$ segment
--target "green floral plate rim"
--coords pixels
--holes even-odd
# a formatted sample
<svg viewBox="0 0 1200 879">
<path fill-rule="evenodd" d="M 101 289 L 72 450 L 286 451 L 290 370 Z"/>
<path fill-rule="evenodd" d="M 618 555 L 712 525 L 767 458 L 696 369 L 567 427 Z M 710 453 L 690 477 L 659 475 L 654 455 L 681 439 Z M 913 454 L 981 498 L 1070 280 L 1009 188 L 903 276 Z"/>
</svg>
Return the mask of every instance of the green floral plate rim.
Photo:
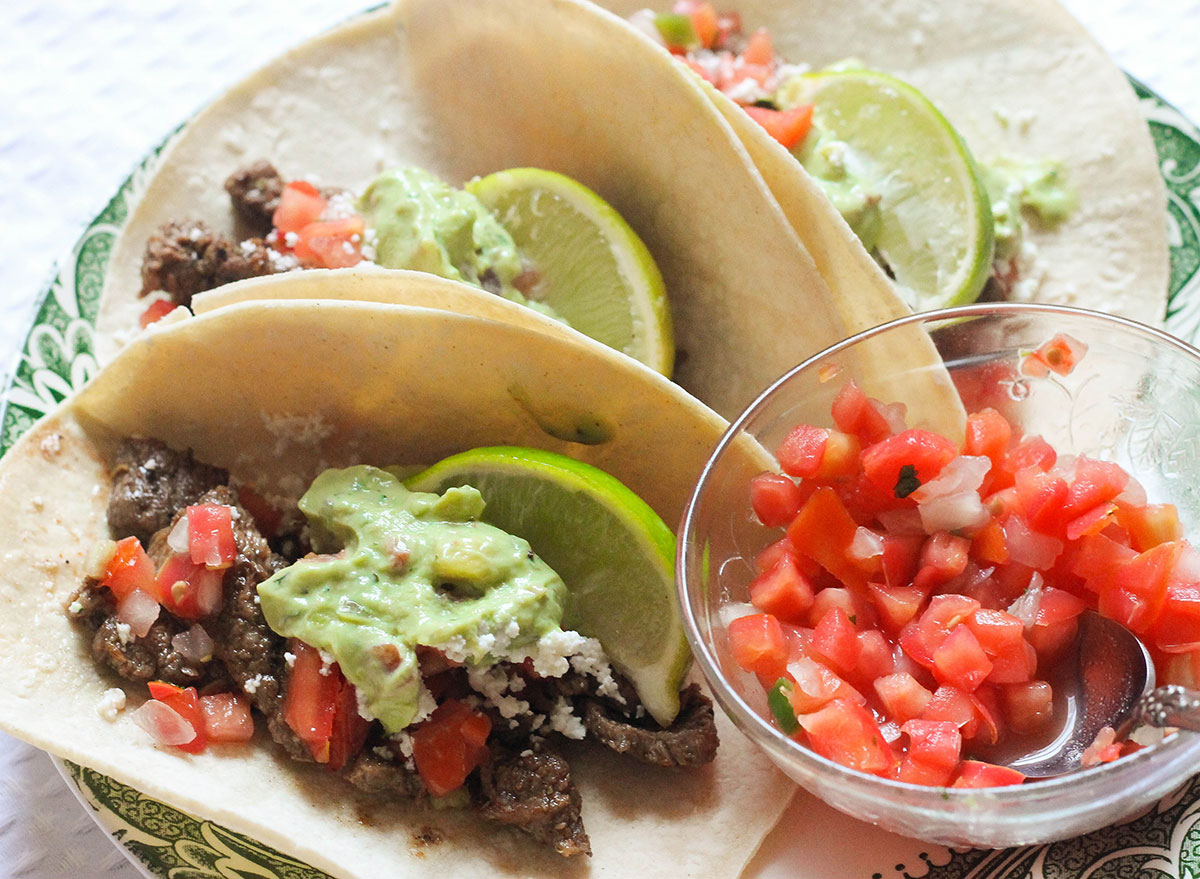
<svg viewBox="0 0 1200 879">
<path fill-rule="evenodd" d="M 93 334 L 103 277 L 115 237 L 161 152 L 161 143 L 141 163 L 89 225 L 40 297 L 36 315 L 0 405 L 0 456 L 30 427 L 96 371 Z M 1050 845 L 995 851 L 951 851 L 927 845 L 910 864 L 882 863 L 871 879 L 1063 879 L 1086 876 L 1200 877 L 1200 780 L 1192 780 L 1154 809 L 1121 826 Z M 60 770 L 97 821 L 145 875 L 154 879 L 332 879 L 328 875 L 211 822 L 193 818 L 87 768 L 59 760 Z M 1194 124 L 1140 82 L 1130 78 L 1157 149 L 1160 170 L 1168 192 L 1167 216 L 1171 263 L 1166 329 L 1188 342 L 1200 343 L 1200 133 Z"/>
</svg>

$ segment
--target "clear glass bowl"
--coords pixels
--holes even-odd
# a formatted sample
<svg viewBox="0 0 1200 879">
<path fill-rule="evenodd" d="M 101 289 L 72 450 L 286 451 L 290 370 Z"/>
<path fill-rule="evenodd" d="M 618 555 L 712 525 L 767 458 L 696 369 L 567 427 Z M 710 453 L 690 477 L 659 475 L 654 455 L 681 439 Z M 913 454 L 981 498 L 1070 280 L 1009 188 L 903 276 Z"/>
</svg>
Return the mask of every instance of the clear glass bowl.
<svg viewBox="0 0 1200 879">
<path fill-rule="evenodd" d="M 1189 540 L 1200 523 L 1200 351 L 1166 334 L 1128 320 L 1082 310 L 1039 305 L 995 304 L 970 306 L 913 316 L 859 334 L 802 363 L 766 390 L 731 426 L 705 467 L 682 520 L 677 567 L 685 624 L 697 661 L 725 713 L 792 779 L 836 808 L 900 834 L 942 844 L 999 847 L 1051 841 L 1091 831 L 1129 817 L 1179 785 L 1200 766 L 1200 735 L 1179 734 L 1163 743 L 1101 767 L 1013 787 L 971 790 L 923 787 L 884 779 L 839 766 L 783 735 L 771 724 L 763 687 L 733 662 L 720 608 L 747 600 L 754 554 L 781 534 L 758 523 L 750 509 L 748 479 L 775 462 L 770 452 L 801 421 L 831 427 L 830 402 L 847 377 L 854 376 L 873 397 L 909 405 L 911 428 L 944 421 L 946 406 L 930 405 L 931 388 L 945 387 L 946 369 L 955 380 L 967 412 L 989 405 L 1002 410 L 1025 434 L 1040 434 L 1062 454 L 1083 454 L 1118 461 L 1144 485 L 1151 501 L 1176 503 Z M 1089 346 L 1086 354 L 1069 375 L 1034 378 L 1020 374 L 1021 358 L 1061 332 Z M 871 375 L 874 365 L 903 363 Z M 933 342 L 942 360 L 927 356 Z"/>
</svg>

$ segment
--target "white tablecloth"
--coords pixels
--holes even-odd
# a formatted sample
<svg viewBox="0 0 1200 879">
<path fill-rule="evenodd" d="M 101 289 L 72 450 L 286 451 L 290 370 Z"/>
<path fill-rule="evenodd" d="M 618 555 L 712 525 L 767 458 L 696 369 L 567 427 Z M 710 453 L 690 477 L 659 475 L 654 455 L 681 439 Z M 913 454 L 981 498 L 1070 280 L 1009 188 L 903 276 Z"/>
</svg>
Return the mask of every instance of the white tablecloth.
<svg viewBox="0 0 1200 879">
<path fill-rule="evenodd" d="M 213 0 L 204 4 L 177 0 L 4 0 L 0 10 L 0 376 L 8 371 L 30 320 L 35 296 L 50 276 L 53 262 L 68 251 L 88 220 L 97 213 L 145 151 L 211 96 L 289 45 L 319 31 L 366 4 L 325 0 Z M 140 875 L 95 825 L 61 780 L 46 755 L 0 734 L 0 877 L 55 879 L 72 876 L 135 879 Z M 1124 69 L 1138 77 L 1193 119 L 1200 121 L 1200 0 L 1066 0 L 1066 4 Z"/>
</svg>

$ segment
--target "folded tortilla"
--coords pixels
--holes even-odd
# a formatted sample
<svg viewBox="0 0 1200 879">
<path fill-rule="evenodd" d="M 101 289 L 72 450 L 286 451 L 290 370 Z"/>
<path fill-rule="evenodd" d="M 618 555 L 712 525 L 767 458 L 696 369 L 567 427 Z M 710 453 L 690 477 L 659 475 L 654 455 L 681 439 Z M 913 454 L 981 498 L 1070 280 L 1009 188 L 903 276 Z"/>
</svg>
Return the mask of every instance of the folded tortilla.
<svg viewBox="0 0 1200 879">
<path fill-rule="evenodd" d="M 624 216 L 649 246 L 667 282 L 678 354 L 674 376 L 682 386 L 726 417 L 732 417 L 784 370 L 851 333 L 908 312 L 867 255 L 847 250 L 850 282 L 833 287 L 754 165 L 743 143 L 696 82 L 679 76 L 668 56 L 646 51 L 641 35 L 577 0 L 507 0 L 503 3 L 414 0 L 364 15 L 284 55 L 218 98 L 189 123 L 164 151 L 113 248 L 97 323 L 98 349 L 102 361 L 137 331 L 141 261 L 147 238 L 166 220 L 199 219 L 230 235 L 237 227 L 221 181 L 236 167 L 267 157 L 287 175 L 317 174 L 322 182 L 360 189 L 382 169 L 418 165 L 456 183 L 505 167 L 536 166 L 566 173 L 597 191 Z"/>
<path fill-rule="evenodd" d="M 0 462 L 0 547 L 6 562 L 0 592 L 0 729 L 56 754 L 95 769 L 186 812 L 221 823 L 339 877 L 424 876 L 623 876 L 736 875 L 780 814 L 794 788 L 721 716 L 717 762 L 698 771 L 653 769 L 592 747 L 568 748 L 595 856 L 570 864 L 518 832 L 486 823 L 472 813 L 367 799 L 314 765 L 293 763 L 261 733 L 247 746 L 214 746 L 198 756 L 156 746 L 128 717 L 141 694 L 112 722 L 98 713 L 105 691 L 120 683 L 92 664 L 88 638 L 69 622 L 63 605 L 81 582 L 90 545 L 107 536 L 108 456 L 120 436 L 157 436 L 273 493 L 295 496 L 323 467 L 355 463 L 420 464 L 482 444 L 523 444 L 562 452 L 607 469 L 644 497 L 668 523 L 677 522 L 694 480 L 726 422 L 667 380 L 604 348 L 509 324 L 428 308 L 323 300 L 243 302 L 192 318 L 180 309 L 127 346 L 86 388 L 33 428 Z M 586 424 L 591 445 L 561 438 Z"/>
<path fill-rule="evenodd" d="M 1153 142 L 1129 81 L 1091 36 L 1054 0 L 908 0 L 904 2 L 833 4 L 819 0 L 736 0 L 723 6 L 739 11 L 747 32 L 766 26 L 778 54 L 789 62 L 818 68 L 849 58 L 904 79 L 922 91 L 956 127 L 978 160 L 1015 159 L 1059 161 L 1078 196 L 1078 206 L 1066 221 L 1050 230 L 1027 223 L 1027 239 L 1033 243 L 1033 300 L 1101 310 L 1161 325 L 1165 317 L 1169 267 L 1165 218 L 1166 194 Z M 710 87 L 707 94 L 735 130 L 835 294 L 856 281 L 837 274 L 855 263 L 846 250 L 862 249 L 850 229 L 796 160 L 732 101 Z M 644 0 L 597 0 L 598 4 L 622 19 L 648 5 L 665 12 L 670 3 L 649 4 Z M 666 51 L 645 38 L 642 45 L 666 58 Z M 678 64 L 677 74 L 700 80 Z"/>
</svg>

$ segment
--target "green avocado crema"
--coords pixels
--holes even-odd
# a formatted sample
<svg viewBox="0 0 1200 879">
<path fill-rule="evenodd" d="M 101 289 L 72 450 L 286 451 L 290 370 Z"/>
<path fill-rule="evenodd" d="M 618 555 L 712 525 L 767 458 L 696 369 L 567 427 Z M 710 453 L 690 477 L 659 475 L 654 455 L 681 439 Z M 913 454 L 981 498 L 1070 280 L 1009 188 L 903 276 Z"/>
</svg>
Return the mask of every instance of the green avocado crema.
<svg viewBox="0 0 1200 879">
<path fill-rule="evenodd" d="M 1024 216 L 1030 216 L 1041 227 L 1050 228 L 1066 220 L 1077 206 L 1077 193 L 1067 182 L 1061 163 L 1050 160 L 1032 160 L 1000 158 L 982 166 L 984 184 L 991 202 L 995 228 L 995 259 L 1000 260 L 1015 257 L 1023 232 Z"/>
<path fill-rule="evenodd" d="M 468 486 L 451 488 L 442 495 L 410 491 L 390 472 L 365 465 L 322 472 L 298 503 L 308 521 L 314 550 L 325 555 L 311 556 L 274 575 L 258 586 L 261 606 L 269 626 L 281 635 L 297 638 L 334 656 L 346 678 L 357 687 L 361 706 L 391 733 L 414 721 L 422 692 L 415 648 L 419 645 L 442 648 L 452 645 L 473 664 L 486 665 L 497 661 L 491 652 L 524 647 L 559 629 L 567 592 L 561 578 L 533 552 L 526 541 L 478 520 L 485 503 L 477 490 Z"/>
<path fill-rule="evenodd" d="M 483 288 L 524 305 L 535 307 L 514 285 L 514 281 L 525 269 L 524 261 L 511 235 L 491 212 L 472 194 L 452 186 L 427 171 L 417 168 L 400 168 L 384 172 L 370 184 L 359 200 L 359 206 L 367 225 L 375 230 L 376 263 L 387 268 L 423 271 Z"/>
</svg>

